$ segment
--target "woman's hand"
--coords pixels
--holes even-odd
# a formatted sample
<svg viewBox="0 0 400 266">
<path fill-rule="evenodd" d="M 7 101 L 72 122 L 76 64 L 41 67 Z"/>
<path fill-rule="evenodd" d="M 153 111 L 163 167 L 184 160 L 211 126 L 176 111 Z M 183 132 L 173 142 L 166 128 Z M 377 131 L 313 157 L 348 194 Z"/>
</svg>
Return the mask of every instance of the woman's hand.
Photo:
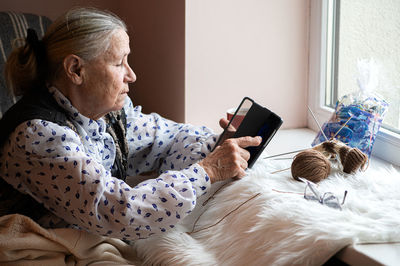
<svg viewBox="0 0 400 266">
<path fill-rule="evenodd" d="M 226 130 L 224 135 L 220 142 L 218 143 L 222 143 L 227 139 L 232 138 L 236 131 L 236 128 L 231 124 Z M 230 121 L 224 118 L 221 118 L 219 121 L 219 123 L 220 127 L 224 129 L 228 126 L 229 122 Z"/>
<path fill-rule="evenodd" d="M 212 183 L 235 177 L 240 178 L 244 176 L 248 165 L 247 162 L 250 157 L 250 153 L 244 148 L 251 146 L 259 146 L 263 138 L 259 137 L 248 137 L 233 138 L 227 139 L 212 152 L 203 160 L 199 162 L 199 165 L 203 167 L 209 176 Z"/>
</svg>

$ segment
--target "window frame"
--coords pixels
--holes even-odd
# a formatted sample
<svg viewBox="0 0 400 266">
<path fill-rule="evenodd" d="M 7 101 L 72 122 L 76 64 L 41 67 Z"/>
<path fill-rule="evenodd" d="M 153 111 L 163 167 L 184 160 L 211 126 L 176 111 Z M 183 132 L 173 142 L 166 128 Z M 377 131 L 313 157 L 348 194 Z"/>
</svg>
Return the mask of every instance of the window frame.
<svg viewBox="0 0 400 266">
<path fill-rule="evenodd" d="M 310 0 L 309 40 L 309 72 L 308 103 L 320 125 L 324 122 L 330 119 L 330 118 L 335 109 L 325 106 L 326 80 L 326 60 L 325 55 L 327 51 L 327 30 L 328 8 L 328 0 Z M 395 165 L 400 166 L 400 135 L 396 133 L 381 127 L 378 133 L 373 147 L 372 156 L 378 157 Z M 315 131 L 319 131 L 319 127 L 314 120 L 311 114 L 308 114 L 307 121 L 308 127 Z"/>
</svg>

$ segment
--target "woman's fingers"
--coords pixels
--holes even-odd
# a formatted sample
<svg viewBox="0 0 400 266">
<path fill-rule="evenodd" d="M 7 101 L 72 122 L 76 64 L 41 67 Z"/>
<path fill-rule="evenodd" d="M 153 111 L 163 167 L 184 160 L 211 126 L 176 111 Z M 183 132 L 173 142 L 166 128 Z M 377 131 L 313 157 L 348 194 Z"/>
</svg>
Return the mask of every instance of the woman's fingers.
<svg viewBox="0 0 400 266">
<path fill-rule="evenodd" d="M 242 137 L 240 138 L 232 138 L 226 140 L 204 159 L 199 163 L 206 171 L 210 178 L 212 182 L 221 181 L 226 179 L 235 177 L 240 178 L 247 174 L 245 172 L 248 166 L 247 162 L 250 157 L 250 153 L 244 148 L 251 146 L 258 146 L 261 142 L 261 137 Z"/>
<path fill-rule="evenodd" d="M 219 121 L 219 123 L 220 127 L 224 129 L 228 126 L 229 122 L 230 121 L 225 118 L 221 118 Z M 231 124 L 227 130 L 230 132 L 232 132 L 236 131 L 236 128 Z"/>
<path fill-rule="evenodd" d="M 242 148 L 246 148 L 252 146 L 257 146 L 261 144 L 262 138 L 259 136 L 254 137 L 246 136 L 247 137 L 243 137 L 237 138 L 235 139 L 240 147 Z"/>
<path fill-rule="evenodd" d="M 219 122 L 220 126 L 225 130 L 219 145 L 225 141 L 227 139 L 232 138 L 236 131 L 235 126 L 234 128 L 231 124 L 226 130 L 224 129 L 228 126 L 229 122 L 227 119 L 223 118 L 221 118 Z"/>
<path fill-rule="evenodd" d="M 229 123 L 229 122 L 226 118 L 222 118 L 219 120 L 219 124 L 221 128 L 225 129 L 226 127 Z"/>
</svg>

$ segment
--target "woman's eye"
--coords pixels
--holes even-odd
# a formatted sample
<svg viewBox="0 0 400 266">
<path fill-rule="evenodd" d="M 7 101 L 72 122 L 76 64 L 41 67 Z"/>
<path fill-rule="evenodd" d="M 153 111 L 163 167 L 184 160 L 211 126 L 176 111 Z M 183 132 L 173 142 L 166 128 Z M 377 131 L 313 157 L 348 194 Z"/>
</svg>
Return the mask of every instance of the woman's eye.
<svg viewBox="0 0 400 266">
<path fill-rule="evenodd" d="M 124 56 L 121 60 L 119 64 L 118 64 L 115 66 L 122 67 L 124 64 L 125 63 L 127 62 L 127 56 Z"/>
</svg>

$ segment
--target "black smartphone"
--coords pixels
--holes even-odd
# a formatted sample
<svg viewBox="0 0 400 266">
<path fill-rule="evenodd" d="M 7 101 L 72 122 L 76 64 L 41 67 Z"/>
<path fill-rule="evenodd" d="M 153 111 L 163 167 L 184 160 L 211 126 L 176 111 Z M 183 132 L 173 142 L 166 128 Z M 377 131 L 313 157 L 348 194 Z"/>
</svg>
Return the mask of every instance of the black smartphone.
<svg viewBox="0 0 400 266">
<path fill-rule="evenodd" d="M 227 134 L 227 130 L 231 124 L 239 124 L 233 136 L 235 138 L 246 136 L 262 136 L 262 141 L 259 146 L 246 148 L 250 153 L 250 158 L 248 161 L 248 168 L 251 168 L 273 137 L 283 123 L 283 120 L 278 115 L 266 108 L 256 103 L 255 101 L 248 97 L 244 97 L 230 120 L 228 125 L 220 136 L 215 146 L 219 145 L 225 134 Z M 242 122 L 238 121 L 238 114 L 244 115 Z"/>
</svg>

